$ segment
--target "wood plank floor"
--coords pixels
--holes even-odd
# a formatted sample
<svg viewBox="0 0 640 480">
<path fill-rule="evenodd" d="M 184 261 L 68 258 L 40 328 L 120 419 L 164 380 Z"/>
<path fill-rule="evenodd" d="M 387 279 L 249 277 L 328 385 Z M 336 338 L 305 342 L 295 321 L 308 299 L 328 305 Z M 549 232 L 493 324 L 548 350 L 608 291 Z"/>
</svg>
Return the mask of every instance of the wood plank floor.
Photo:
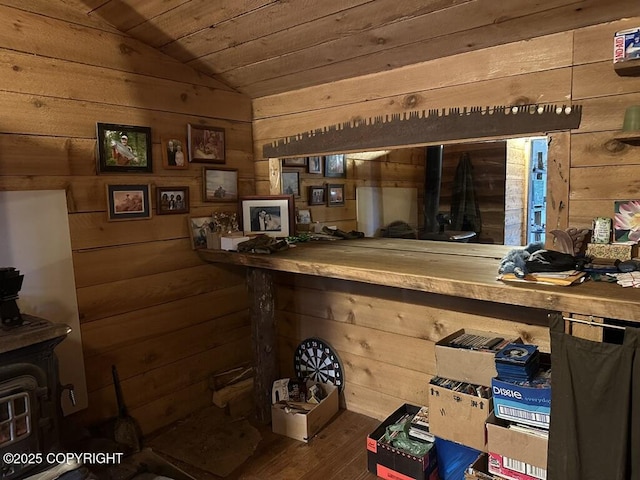
<svg viewBox="0 0 640 480">
<path fill-rule="evenodd" d="M 258 428 L 263 438 L 253 455 L 241 466 L 225 478 L 232 480 L 371 480 L 378 477 L 367 471 L 366 438 L 379 424 L 378 420 L 345 410 L 341 410 L 308 444 L 272 433 L 269 426 Z M 218 480 L 222 478 L 202 470 L 196 466 L 169 459 L 175 465 L 199 480 Z"/>
</svg>

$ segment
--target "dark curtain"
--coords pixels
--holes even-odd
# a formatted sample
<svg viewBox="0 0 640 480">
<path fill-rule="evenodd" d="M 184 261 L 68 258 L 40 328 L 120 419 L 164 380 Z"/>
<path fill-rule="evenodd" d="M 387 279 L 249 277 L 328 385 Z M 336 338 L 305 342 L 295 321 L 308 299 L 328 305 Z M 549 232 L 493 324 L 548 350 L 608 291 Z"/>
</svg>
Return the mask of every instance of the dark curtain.
<svg viewBox="0 0 640 480">
<path fill-rule="evenodd" d="M 619 345 L 580 339 L 564 333 L 564 319 L 558 314 L 551 317 L 550 331 L 551 339 L 552 391 L 548 451 L 548 480 L 640 480 L 640 434 L 639 430 L 640 398 L 640 329 L 630 327 L 625 329 L 624 341 Z"/>
<path fill-rule="evenodd" d="M 480 234 L 481 228 L 481 221 L 479 205 L 476 199 L 474 188 L 473 172 L 473 168 L 469 154 L 465 152 L 460 157 L 454 180 L 450 215 L 451 221 L 451 229 L 458 231 L 473 231 Z"/>
</svg>

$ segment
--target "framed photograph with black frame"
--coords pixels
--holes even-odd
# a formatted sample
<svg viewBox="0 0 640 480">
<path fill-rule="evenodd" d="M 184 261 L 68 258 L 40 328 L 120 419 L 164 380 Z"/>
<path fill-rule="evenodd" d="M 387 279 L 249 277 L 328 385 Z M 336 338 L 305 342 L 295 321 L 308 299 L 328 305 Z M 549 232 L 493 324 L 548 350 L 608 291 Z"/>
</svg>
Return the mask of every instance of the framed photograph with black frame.
<svg viewBox="0 0 640 480">
<path fill-rule="evenodd" d="M 106 185 L 108 213 L 108 221 L 132 220 L 151 219 L 150 185 L 146 184 L 138 184 L 136 185 Z"/>
<path fill-rule="evenodd" d="M 310 156 L 312 157 L 308 157 L 308 173 L 317 174 L 322 174 L 322 157 L 318 156 Z"/>
<path fill-rule="evenodd" d="M 324 186 L 309 186 L 308 191 L 309 195 L 308 196 L 308 205 L 325 205 L 326 201 L 325 196 L 325 191 L 326 191 Z"/>
<path fill-rule="evenodd" d="M 254 234 L 266 234 L 275 237 L 287 237 L 295 233 L 295 212 L 294 197 L 291 195 L 273 195 L 269 196 L 249 196 L 240 198 L 240 207 L 243 233 L 247 235 Z"/>
<path fill-rule="evenodd" d="M 325 156 L 325 176 L 328 177 L 346 178 L 346 156 L 343 154 L 339 154 L 335 155 L 329 155 Z"/>
<path fill-rule="evenodd" d="M 150 127 L 122 125 L 118 124 L 97 123 L 97 145 L 98 149 L 97 174 L 108 172 L 119 173 L 153 173 L 152 162 L 152 143 Z"/>
<path fill-rule="evenodd" d="M 281 188 L 282 194 L 290 195 L 294 195 L 296 197 L 300 197 L 300 179 L 299 172 L 295 171 L 283 171 L 281 174 Z"/>
<path fill-rule="evenodd" d="M 195 163 L 225 163 L 225 129 L 211 126 L 202 125 L 188 124 L 188 139 L 189 161 Z"/>
<path fill-rule="evenodd" d="M 158 215 L 173 214 L 181 214 L 189 212 L 189 186 L 179 186 L 177 187 L 156 187 L 156 206 Z"/>
<path fill-rule="evenodd" d="M 287 167 L 305 167 L 307 164 L 307 158 L 305 157 L 296 157 L 294 158 L 286 158 L 282 159 L 282 166 Z"/>
<path fill-rule="evenodd" d="M 203 167 L 203 178 L 202 182 L 203 188 L 203 201 L 208 202 L 238 202 L 238 169 L 214 167 Z"/>
<path fill-rule="evenodd" d="M 341 206 L 345 204 L 344 197 L 344 184 L 327 184 L 327 206 Z"/>
</svg>

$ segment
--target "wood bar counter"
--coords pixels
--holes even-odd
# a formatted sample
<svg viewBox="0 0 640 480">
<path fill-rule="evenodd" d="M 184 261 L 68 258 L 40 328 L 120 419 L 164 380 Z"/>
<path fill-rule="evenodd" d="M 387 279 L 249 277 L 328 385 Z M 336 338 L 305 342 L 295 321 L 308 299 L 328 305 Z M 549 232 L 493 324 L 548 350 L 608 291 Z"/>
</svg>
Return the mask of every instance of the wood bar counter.
<svg viewBox="0 0 640 480">
<path fill-rule="evenodd" d="M 502 282 L 496 279 L 500 259 L 513 247 L 467 243 L 438 242 L 417 240 L 365 238 L 354 240 L 316 241 L 298 244 L 288 250 L 272 254 L 243 254 L 218 250 L 198 250 L 202 260 L 214 263 L 248 266 L 247 280 L 252 293 L 251 308 L 254 350 L 256 357 L 256 388 L 259 416 L 268 422 L 271 382 L 276 373 L 275 362 L 273 292 L 271 272 L 277 271 L 351 281 L 442 295 L 535 309 L 640 322 L 640 292 L 636 289 L 622 287 L 614 283 L 588 281 L 567 287 Z"/>
</svg>

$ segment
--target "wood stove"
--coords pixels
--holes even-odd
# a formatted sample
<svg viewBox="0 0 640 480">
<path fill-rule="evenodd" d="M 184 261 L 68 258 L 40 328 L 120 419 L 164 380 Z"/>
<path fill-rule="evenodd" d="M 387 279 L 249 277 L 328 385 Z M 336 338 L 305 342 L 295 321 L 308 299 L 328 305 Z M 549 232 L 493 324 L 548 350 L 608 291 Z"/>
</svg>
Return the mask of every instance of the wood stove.
<svg viewBox="0 0 640 480">
<path fill-rule="evenodd" d="M 61 413 L 60 402 L 61 388 L 59 380 L 57 360 L 53 350 L 70 332 L 68 325 L 52 323 L 38 317 L 22 314 L 22 321 L 20 325 L 0 328 L 0 457 L 7 453 L 14 454 L 12 463 L 1 462 L 0 479 L 9 480 L 23 478 L 51 467 L 44 461 L 47 453 L 60 451 L 60 429 Z"/>
</svg>

